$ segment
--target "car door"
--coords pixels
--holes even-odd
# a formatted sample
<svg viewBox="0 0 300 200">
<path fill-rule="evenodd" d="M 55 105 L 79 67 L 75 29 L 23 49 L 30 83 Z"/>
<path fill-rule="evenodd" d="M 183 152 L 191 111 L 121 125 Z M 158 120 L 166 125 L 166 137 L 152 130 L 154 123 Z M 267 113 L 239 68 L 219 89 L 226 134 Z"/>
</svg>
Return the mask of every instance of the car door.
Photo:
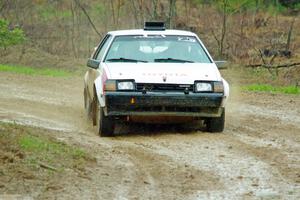
<svg viewBox="0 0 300 200">
<path fill-rule="evenodd" d="M 93 92 L 94 86 L 94 82 L 97 77 L 101 75 L 102 71 L 101 64 L 102 59 L 103 61 L 103 57 L 112 39 L 112 36 L 108 34 L 103 38 L 103 39 L 99 45 L 95 52 L 92 56 L 92 58 L 100 63 L 98 68 L 97 69 L 93 68 L 89 68 L 88 71 L 88 91 L 90 95 L 91 99 L 93 99 L 94 95 L 94 90 Z"/>
</svg>

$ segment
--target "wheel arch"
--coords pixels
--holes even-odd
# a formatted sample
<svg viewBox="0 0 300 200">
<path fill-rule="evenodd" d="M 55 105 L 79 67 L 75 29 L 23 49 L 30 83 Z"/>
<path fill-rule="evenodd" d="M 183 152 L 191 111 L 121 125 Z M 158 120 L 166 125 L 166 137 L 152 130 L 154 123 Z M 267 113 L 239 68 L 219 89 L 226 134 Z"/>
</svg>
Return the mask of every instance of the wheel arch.
<svg viewBox="0 0 300 200">
<path fill-rule="evenodd" d="M 222 80 L 224 88 L 224 98 L 222 102 L 222 107 L 226 107 L 225 106 L 229 97 L 230 90 L 228 82 L 224 79 L 222 77 Z"/>
<path fill-rule="evenodd" d="M 97 77 L 94 83 L 94 87 L 93 89 L 95 97 L 97 97 L 98 102 L 101 107 L 105 107 L 106 103 L 105 105 L 105 100 L 104 87 L 103 82 L 101 78 L 101 76 Z"/>
</svg>

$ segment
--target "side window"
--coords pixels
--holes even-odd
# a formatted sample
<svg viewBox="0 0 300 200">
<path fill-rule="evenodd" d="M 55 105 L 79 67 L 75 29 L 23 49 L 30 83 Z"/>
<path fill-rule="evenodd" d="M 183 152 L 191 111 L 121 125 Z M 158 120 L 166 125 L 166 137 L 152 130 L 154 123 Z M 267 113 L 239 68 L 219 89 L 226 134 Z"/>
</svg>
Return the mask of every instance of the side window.
<svg viewBox="0 0 300 200">
<path fill-rule="evenodd" d="M 104 39 L 103 39 L 96 52 L 93 58 L 93 59 L 100 60 L 101 60 L 110 42 L 112 37 L 110 35 L 106 35 Z"/>
</svg>

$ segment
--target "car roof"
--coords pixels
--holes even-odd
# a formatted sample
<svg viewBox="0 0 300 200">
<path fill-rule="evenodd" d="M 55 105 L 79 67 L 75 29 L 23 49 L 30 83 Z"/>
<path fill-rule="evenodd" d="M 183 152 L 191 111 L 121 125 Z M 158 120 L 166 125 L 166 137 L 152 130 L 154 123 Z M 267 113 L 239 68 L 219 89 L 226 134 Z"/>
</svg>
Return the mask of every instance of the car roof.
<svg viewBox="0 0 300 200">
<path fill-rule="evenodd" d="M 129 30 L 125 30 L 111 31 L 107 33 L 114 36 L 131 35 L 174 35 L 191 36 L 196 36 L 196 34 L 192 32 L 188 31 L 178 30 L 173 30 L 169 29 L 165 30 L 152 30 L 136 29 L 133 29 Z"/>
</svg>

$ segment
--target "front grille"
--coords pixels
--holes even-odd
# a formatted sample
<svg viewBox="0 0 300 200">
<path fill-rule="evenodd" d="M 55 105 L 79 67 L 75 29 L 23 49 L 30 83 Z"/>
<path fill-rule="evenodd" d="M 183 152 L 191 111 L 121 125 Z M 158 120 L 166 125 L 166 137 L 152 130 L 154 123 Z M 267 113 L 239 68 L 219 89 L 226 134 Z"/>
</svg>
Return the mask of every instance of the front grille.
<svg viewBox="0 0 300 200">
<path fill-rule="evenodd" d="M 193 85 L 187 84 L 160 84 L 142 83 L 137 83 L 137 90 L 140 91 L 146 90 L 147 91 L 178 91 L 182 91 L 186 90 L 187 87 L 188 91 L 193 91 Z"/>
</svg>

